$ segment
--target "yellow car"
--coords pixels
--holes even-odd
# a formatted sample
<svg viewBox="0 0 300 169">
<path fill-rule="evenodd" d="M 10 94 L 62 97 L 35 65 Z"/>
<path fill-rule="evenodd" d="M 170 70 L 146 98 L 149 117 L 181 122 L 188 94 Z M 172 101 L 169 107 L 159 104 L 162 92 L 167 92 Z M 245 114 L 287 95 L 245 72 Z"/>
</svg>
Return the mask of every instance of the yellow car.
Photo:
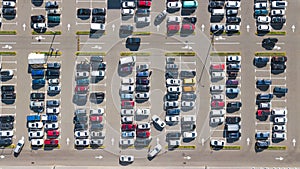
<svg viewBox="0 0 300 169">
<path fill-rule="evenodd" d="M 195 84 L 196 82 L 196 78 L 195 77 L 193 78 L 188 78 L 183 80 L 183 83 L 186 84 Z"/>
<path fill-rule="evenodd" d="M 192 92 L 196 91 L 196 87 L 194 86 L 184 86 L 183 89 L 184 92 Z"/>
</svg>

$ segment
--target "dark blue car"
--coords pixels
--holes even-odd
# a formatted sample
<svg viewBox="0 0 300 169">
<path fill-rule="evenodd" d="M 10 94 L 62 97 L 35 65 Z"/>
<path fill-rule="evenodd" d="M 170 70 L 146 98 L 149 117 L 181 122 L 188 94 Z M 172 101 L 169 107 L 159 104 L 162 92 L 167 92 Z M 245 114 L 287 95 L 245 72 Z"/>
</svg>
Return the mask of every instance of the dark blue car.
<svg viewBox="0 0 300 169">
<path fill-rule="evenodd" d="M 258 94 L 257 97 L 258 100 L 271 100 L 273 98 L 273 94 Z"/>
<path fill-rule="evenodd" d="M 176 109 L 168 109 L 167 111 L 167 115 L 179 115 L 180 113 L 180 109 L 178 108 L 174 108 Z"/>
<path fill-rule="evenodd" d="M 37 85 L 44 86 L 45 84 L 45 79 L 33 79 L 32 81 L 32 85 Z"/>
<path fill-rule="evenodd" d="M 269 62 L 269 58 L 267 57 L 255 57 L 254 60 L 254 64 L 256 65 L 267 64 L 265 63 Z"/>
<path fill-rule="evenodd" d="M 272 80 L 266 79 L 260 79 L 262 80 L 257 80 L 256 84 L 259 86 L 268 86 L 272 84 Z"/>
<path fill-rule="evenodd" d="M 32 70 L 31 73 L 32 76 L 44 76 L 44 72 L 45 74 L 44 70 Z"/>
</svg>

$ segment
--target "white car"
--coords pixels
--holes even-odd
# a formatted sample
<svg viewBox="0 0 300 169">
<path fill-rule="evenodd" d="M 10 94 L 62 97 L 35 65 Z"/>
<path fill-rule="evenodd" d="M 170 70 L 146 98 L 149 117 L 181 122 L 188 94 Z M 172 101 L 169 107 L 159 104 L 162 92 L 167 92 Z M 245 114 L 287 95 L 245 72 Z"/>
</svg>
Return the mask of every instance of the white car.
<svg viewBox="0 0 300 169">
<path fill-rule="evenodd" d="M 178 86 L 170 86 L 172 87 L 168 87 L 167 90 L 168 92 L 173 93 L 178 93 L 182 92 L 182 87 Z"/>
<path fill-rule="evenodd" d="M 3 3 L 2 4 L 4 8 L 14 8 L 16 4 L 14 3 L 16 2 L 10 1 L 3 1 Z"/>
<path fill-rule="evenodd" d="M 48 130 L 57 129 L 58 127 L 58 123 L 57 122 L 55 123 L 46 123 L 45 125 L 45 129 Z"/>
<path fill-rule="evenodd" d="M 122 2 L 122 8 L 135 8 L 135 2 L 131 1 L 125 1 L 127 2 Z"/>
<path fill-rule="evenodd" d="M 181 82 L 181 79 L 167 79 L 166 83 L 168 84 L 166 85 L 175 86 L 180 86 Z"/>
<path fill-rule="evenodd" d="M 149 151 L 148 156 L 149 157 L 153 158 L 155 156 L 162 150 L 162 146 L 159 144 L 157 144 L 153 149 Z"/>
<path fill-rule="evenodd" d="M 258 3 L 255 3 L 254 6 L 255 9 L 267 9 L 267 2 L 262 2 Z"/>
<path fill-rule="evenodd" d="M 211 110 L 210 115 L 210 116 L 214 117 L 212 116 L 224 116 L 226 112 L 225 109 L 219 109 L 217 110 Z"/>
<path fill-rule="evenodd" d="M 240 26 L 238 25 L 228 25 L 227 24 L 226 29 L 227 32 L 232 31 L 239 31 L 240 30 Z"/>
<path fill-rule="evenodd" d="M 89 139 L 76 139 L 75 141 L 75 145 L 78 146 L 88 146 L 90 142 Z"/>
<path fill-rule="evenodd" d="M 15 149 L 14 148 L 14 153 L 18 154 L 19 153 L 20 153 L 25 143 L 24 137 L 22 135 L 22 137 L 18 142 Z"/>
<path fill-rule="evenodd" d="M 181 8 L 182 5 L 180 1 L 176 1 L 174 2 L 168 2 L 167 4 L 167 8 L 169 8 L 176 9 Z"/>
<path fill-rule="evenodd" d="M 279 132 L 277 131 L 281 132 L 285 132 L 286 130 L 286 125 L 274 125 L 273 128 L 273 130 Z"/>
<path fill-rule="evenodd" d="M 51 114 L 59 114 L 60 110 L 61 109 L 57 108 L 53 107 L 54 108 L 48 108 L 46 109 L 46 113 Z"/>
<path fill-rule="evenodd" d="M 105 137 L 105 132 L 103 131 L 91 131 L 90 133 L 90 137 L 93 138 L 101 138 Z"/>
<path fill-rule="evenodd" d="M 274 119 L 274 123 L 278 124 L 279 123 L 286 123 L 287 122 L 287 118 L 285 117 L 275 117 Z"/>
<path fill-rule="evenodd" d="M 257 28 L 258 31 L 270 31 L 271 30 L 271 26 L 267 25 L 258 25 Z"/>
<path fill-rule="evenodd" d="M 162 120 L 161 119 L 159 116 L 155 115 L 153 115 L 152 118 L 153 122 L 155 123 L 162 128 L 164 128 L 166 125 L 166 123 Z"/>
<path fill-rule="evenodd" d="M 211 117 L 210 120 L 210 124 L 215 125 L 219 125 L 223 123 L 225 119 L 224 117 Z"/>
<path fill-rule="evenodd" d="M 89 72 L 85 71 L 83 72 L 76 72 L 76 78 L 88 78 L 89 76 Z"/>
<path fill-rule="evenodd" d="M 122 78 L 122 84 L 133 84 L 134 82 L 134 78 L 130 77 L 131 78 Z"/>
<path fill-rule="evenodd" d="M 166 108 L 172 107 L 175 108 L 179 106 L 179 102 L 177 101 L 168 101 L 164 102 L 165 109 Z"/>
<path fill-rule="evenodd" d="M 273 1 L 271 4 L 272 8 L 276 8 L 285 9 L 288 3 L 287 1 Z"/>
<path fill-rule="evenodd" d="M 31 139 L 31 145 L 34 146 L 42 146 L 44 142 L 44 140 L 42 139 Z"/>
<path fill-rule="evenodd" d="M 136 93 L 135 96 L 136 99 L 149 99 L 149 93 L 147 92 L 143 93 Z"/>
<path fill-rule="evenodd" d="M 173 22 L 177 23 L 181 22 L 181 18 L 178 16 L 168 16 L 167 21 L 169 23 Z"/>
<path fill-rule="evenodd" d="M 192 131 L 194 132 L 184 132 L 183 134 L 183 138 L 196 138 L 197 136 L 197 135 L 196 131 Z"/>
<path fill-rule="evenodd" d="M 61 10 L 59 9 L 49 9 L 47 12 L 48 15 L 60 15 L 61 14 Z"/>
<path fill-rule="evenodd" d="M 121 122 L 124 123 L 132 123 L 134 120 L 134 116 L 125 116 L 121 118 Z"/>
<path fill-rule="evenodd" d="M 76 131 L 74 132 L 74 136 L 77 138 L 87 138 L 89 136 L 89 132 L 86 130 L 82 131 Z"/>
<path fill-rule="evenodd" d="M 210 87 L 210 91 L 213 92 L 220 92 L 224 91 L 224 87 L 225 89 L 224 85 L 213 85 Z"/>
<path fill-rule="evenodd" d="M 121 109 L 121 115 L 124 116 L 133 116 L 134 114 L 134 109 Z"/>
<path fill-rule="evenodd" d="M 195 102 L 193 101 L 182 101 L 181 104 L 182 107 L 194 107 L 195 106 Z"/>
<path fill-rule="evenodd" d="M 46 23 L 34 23 L 33 26 L 34 29 L 45 29 L 47 27 Z"/>
<path fill-rule="evenodd" d="M 225 73 L 223 72 L 212 72 L 211 74 L 211 78 L 216 79 L 221 79 L 225 77 Z"/>
<path fill-rule="evenodd" d="M 275 10 L 271 10 L 270 14 L 271 16 L 280 15 L 280 16 L 285 15 L 285 10 L 277 9 Z"/>
<path fill-rule="evenodd" d="M 31 101 L 30 104 L 31 109 L 32 108 L 39 107 L 44 107 L 44 102 L 40 101 Z"/>
<path fill-rule="evenodd" d="M 92 77 L 104 77 L 105 75 L 105 71 L 101 70 L 97 70 L 99 71 L 92 71 L 91 74 Z"/>
<path fill-rule="evenodd" d="M 180 120 L 180 116 L 166 116 L 165 120 L 167 121 L 165 122 L 179 122 Z"/>
<path fill-rule="evenodd" d="M 134 139 L 121 139 L 119 143 L 121 146 L 129 146 L 134 144 Z"/>
<path fill-rule="evenodd" d="M 44 135 L 44 131 L 42 130 L 38 131 L 31 131 L 28 133 L 28 137 L 31 138 L 42 138 Z"/>
<path fill-rule="evenodd" d="M 230 62 L 240 62 L 241 60 L 241 56 L 237 55 L 230 55 L 227 57 L 227 61 Z"/>
<path fill-rule="evenodd" d="M 132 85 L 122 85 L 121 87 L 121 91 L 124 92 L 129 92 L 130 93 L 134 92 L 134 86 Z"/>
<path fill-rule="evenodd" d="M 227 9 L 228 8 L 239 8 L 241 4 L 240 3 L 239 1 L 227 1 L 225 5 Z"/>
<path fill-rule="evenodd" d="M 119 159 L 121 163 L 122 162 L 125 162 L 130 163 L 134 161 L 134 156 L 130 155 L 121 155 Z"/>
<path fill-rule="evenodd" d="M 276 139 L 286 139 L 286 133 L 284 133 L 274 132 L 273 134 L 273 138 Z"/>
<path fill-rule="evenodd" d="M 150 123 L 138 123 L 137 125 L 137 129 L 144 130 L 149 130 L 150 128 Z"/>
<path fill-rule="evenodd" d="M 48 81 L 49 85 L 55 85 L 59 84 L 59 79 L 49 79 Z"/>
<path fill-rule="evenodd" d="M 214 100 L 224 100 L 224 98 L 225 98 L 223 94 L 216 94 L 212 95 L 211 99 Z"/>
<path fill-rule="evenodd" d="M 141 115 L 146 116 L 150 115 L 150 109 L 146 108 L 142 108 L 144 109 L 137 109 L 136 111 L 136 115 Z"/>
<path fill-rule="evenodd" d="M 213 139 L 210 141 L 210 145 L 214 147 L 221 147 L 225 145 L 225 141 L 223 140 L 219 140 Z"/>
<path fill-rule="evenodd" d="M 265 103 L 260 103 L 259 106 L 260 109 L 270 109 L 271 105 L 271 103 L 269 102 Z"/>
<path fill-rule="evenodd" d="M 287 113 L 287 109 L 283 108 L 274 108 L 273 110 L 272 108 L 271 114 L 275 116 L 285 116 Z"/>
<path fill-rule="evenodd" d="M 132 9 L 122 9 L 121 12 L 122 15 L 133 15 L 134 14 L 134 10 Z"/>
<path fill-rule="evenodd" d="M 268 16 L 258 16 L 257 21 L 259 23 L 270 23 L 271 22 L 271 18 Z"/>
<path fill-rule="evenodd" d="M 90 109 L 90 115 L 103 115 L 104 113 L 104 108 L 99 108 L 95 109 Z"/>
<path fill-rule="evenodd" d="M 43 122 L 29 122 L 27 126 L 29 129 L 39 129 L 43 128 Z"/>
<path fill-rule="evenodd" d="M 13 130 L 6 130 L 4 131 L 0 131 L 0 137 L 12 137 L 14 133 L 13 134 Z"/>
</svg>

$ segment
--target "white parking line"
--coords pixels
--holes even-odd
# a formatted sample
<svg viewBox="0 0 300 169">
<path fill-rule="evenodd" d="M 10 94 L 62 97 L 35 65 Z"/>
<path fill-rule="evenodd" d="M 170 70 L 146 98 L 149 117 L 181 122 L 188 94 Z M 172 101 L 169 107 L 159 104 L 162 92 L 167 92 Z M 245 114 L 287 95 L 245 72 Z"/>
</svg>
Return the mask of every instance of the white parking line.
<svg viewBox="0 0 300 169">
<path fill-rule="evenodd" d="M 277 86 L 282 87 L 286 87 L 286 84 L 281 84 L 283 85 L 278 84 L 274 85 L 276 84 L 272 85 L 269 86 L 275 86 L 273 87 Z"/>
<path fill-rule="evenodd" d="M 143 43 L 139 43 L 142 44 L 151 44 L 148 42 L 141 42 Z M 122 44 L 125 45 L 127 43 L 123 42 Z"/>
<path fill-rule="evenodd" d="M 18 25 L 18 23 L 17 22 L 14 22 L 10 23 L 3 23 L 3 25 Z"/>
<path fill-rule="evenodd" d="M 4 105 L 6 106 L 0 106 L 0 109 L 4 108 L 9 109 L 16 109 L 16 108 L 15 104 L 14 106 Z M 2 115 L 3 115 L 3 114 L 2 113 Z"/>
<path fill-rule="evenodd" d="M 60 42 L 31 42 L 32 45 L 41 45 L 39 44 L 44 45 L 56 44 L 60 44 Z"/>
<path fill-rule="evenodd" d="M 190 42 L 187 43 L 183 42 L 167 42 L 164 44 L 171 45 L 176 45 L 178 44 L 183 45 L 187 45 L 194 44 L 196 43 Z"/>
<path fill-rule="evenodd" d="M 240 42 L 214 42 L 215 46 L 217 43 L 217 45 L 222 44 L 223 45 L 227 45 L 240 44 Z"/>
<path fill-rule="evenodd" d="M 91 23 L 82 23 L 76 22 L 76 25 L 87 25 Z"/>
<path fill-rule="evenodd" d="M 270 70 L 257 69 L 255 69 L 255 72 L 269 72 Z"/>
<path fill-rule="evenodd" d="M 37 9 L 38 10 L 45 10 L 45 8 L 39 7 L 31 7 L 31 10 Z"/>
<path fill-rule="evenodd" d="M 0 42 L 0 44 L 10 44 L 13 45 L 11 44 L 16 44 L 16 42 Z"/>
<path fill-rule="evenodd" d="M 17 64 L 17 61 L 1 61 L 1 63 L 16 64 Z M 15 70 L 17 69 L 12 69 Z"/>
<path fill-rule="evenodd" d="M 101 44 L 106 44 L 102 42 L 80 42 L 80 44 L 85 44 L 89 45 L 90 43 L 90 45 Z"/>
</svg>

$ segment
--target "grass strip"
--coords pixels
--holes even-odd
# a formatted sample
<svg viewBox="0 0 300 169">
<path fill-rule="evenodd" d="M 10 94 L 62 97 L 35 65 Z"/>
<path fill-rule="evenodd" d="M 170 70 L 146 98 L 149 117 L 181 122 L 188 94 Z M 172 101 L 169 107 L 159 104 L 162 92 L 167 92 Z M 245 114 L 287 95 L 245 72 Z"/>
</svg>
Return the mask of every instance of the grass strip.
<svg viewBox="0 0 300 169">
<path fill-rule="evenodd" d="M 60 31 L 48 31 L 41 33 L 33 31 L 32 30 L 32 35 L 61 35 L 62 32 Z"/>
<path fill-rule="evenodd" d="M 194 52 L 167 52 L 166 51 L 165 56 L 194 56 L 197 54 Z"/>
<path fill-rule="evenodd" d="M 228 150 L 240 150 L 241 148 L 241 146 L 235 145 L 226 145 L 228 146 L 223 146 L 223 148 L 221 149 Z"/>
<path fill-rule="evenodd" d="M 51 52 L 42 51 L 38 51 L 33 53 L 41 54 L 50 55 L 51 53 Z M 62 51 L 61 53 L 60 51 L 56 53 L 55 50 L 53 53 L 52 51 L 52 55 L 54 55 L 61 56 L 62 55 Z"/>
<path fill-rule="evenodd" d="M 12 149 L 16 147 L 15 144 L 10 144 L 12 145 L 5 146 L 1 146 L 1 148 L 11 148 Z"/>
<path fill-rule="evenodd" d="M 120 52 L 120 56 L 149 56 L 152 54 L 149 52 Z"/>
<path fill-rule="evenodd" d="M 269 150 L 286 150 L 287 148 L 287 146 L 270 146 L 266 149 Z"/>
<path fill-rule="evenodd" d="M 149 149 L 150 147 L 150 145 L 146 146 L 138 146 L 137 148 L 141 148 L 145 149 L 145 148 Z M 126 149 L 133 149 L 137 147 L 133 146 L 135 145 L 131 146 L 129 146 L 124 149 L 128 148 Z"/>
<path fill-rule="evenodd" d="M 0 35 L 16 35 L 17 33 L 17 31 L 16 30 L 12 30 L 10 31 L 0 31 Z"/>
<path fill-rule="evenodd" d="M 89 35 L 90 33 L 90 31 L 78 31 L 77 30 L 76 35 Z"/>
<path fill-rule="evenodd" d="M 255 56 L 286 56 L 286 52 L 255 52 Z"/>
<path fill-rule="evenodd" d="M 265 34 L 266 35 L 286 35 L 286 31 L 271 31 Z M 254 34 L 259 35 L 259 33 L 257 32 Z"/>
<path fill-rule="evenodd" d="M 104 146 L 87 146 L 86 149 L 104 149 L 106 147 Z"/>
<path fill-rule="evenodd" d="M 196 145 L 187 145 L 185 146 L 181 145 L 176 148 L 178 149 L 196 149 Z"/>
<path fill-rule="evenodd" d="M 134 32 L 131 34 L 136 35 L 151 35 L 151 32 Z"/>
<path fill-rule="evenodd" d="M 79 51 L 74 54 L 77 56 L 90 56 L 97 55 L 106 56 L 106 52 L 81 52 Z"/>
<path fill-rule="evenodd" d="M 211 51 L 210 56 L 222 56 L 237 55 L 241 55 L 241 53 L 239 52 L 212 52 Z"/>
<path fill-rule="evenodd" d="M 2 51 L 1 50 L 0 55 L 5 56 L 15 56 L 16 54 L 16 52 L 12 51 Z"/>
</svg>

